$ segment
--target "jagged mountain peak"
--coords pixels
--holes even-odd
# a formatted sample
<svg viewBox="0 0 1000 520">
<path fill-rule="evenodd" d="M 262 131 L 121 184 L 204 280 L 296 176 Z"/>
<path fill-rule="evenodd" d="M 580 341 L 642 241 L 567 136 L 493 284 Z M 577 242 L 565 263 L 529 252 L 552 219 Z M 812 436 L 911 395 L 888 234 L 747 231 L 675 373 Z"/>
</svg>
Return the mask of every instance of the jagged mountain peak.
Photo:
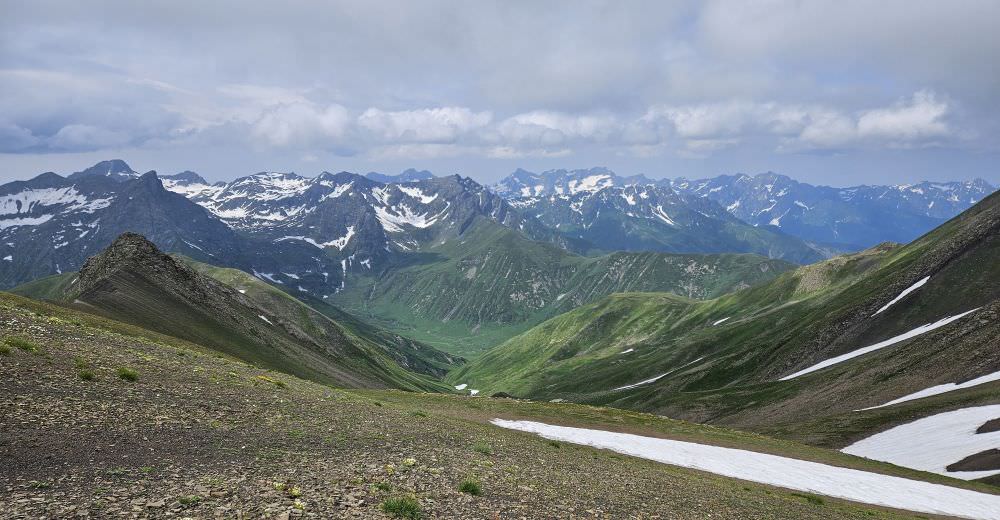
<svg viewBox="0 0 1000 520">
<path fill-rule="evenodd" d="M 107 177 L 116 180 L 125 180 L 138 177 L 140 176 L 139 172 L 134 171 L 126 162 L 120 159 L 102 161 L 84 170 L 74 173 L 69 176 L 70 179 L 91 176 L 98 176 Z"/>
<path fill-rule="evenodd" d="M 201 184 L 208 185 L 209 183 L 202 176 L 195 172 L 189 170 L 185 170 L 176 174 L 160 176 L 161 180 L 172 180 L 179 183 L 192 184 Z"/>
<path fill-rule="evenodd" d="M 123 232 L 109 246 L 99 253 L 87 259 L 80 270 L 78 278 L 72 289 L 75 294 L 81 294 L 97 286 L 104 280 L 125 269 L 136 269 L 150 277 L 191 279 L 194 273 L 161 251 L 143 235 L 132 232 Z"/>
</svg>

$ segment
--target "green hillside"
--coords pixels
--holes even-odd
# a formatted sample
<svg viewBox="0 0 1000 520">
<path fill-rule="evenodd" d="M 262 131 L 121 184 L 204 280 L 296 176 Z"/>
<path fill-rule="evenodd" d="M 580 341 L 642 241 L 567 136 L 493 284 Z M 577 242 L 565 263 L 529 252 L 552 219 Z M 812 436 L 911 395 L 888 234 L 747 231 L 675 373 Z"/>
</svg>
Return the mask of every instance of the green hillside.
<svg viewBox="0 0 1000 520">
<path fill-rule="evenodd" d="M 790 263 L 751 255 L 679 255 L 656 253 L 616 253 L 598 257 L 577 256 L 549 243 L 532 241 L 517 232 L 483 219 L 477 219 L 457 238 L 437 243 L 421 252 L 404 256 L 407 262 L 370 275 L 351 278 L 345 290 L 331 297 L 329 301 L 372 323 L 468 358 L 548 318 L 617 291 L 665 291 L 694 298 L 709 298 L 766 281 L 794 266 Z"/>
<path fill-rule="evenodd" d="M 868 432 L 910 418 L 965 405 L 998 402 L 1000 382 L 873 411 L 853 413 L 936 384 L 964 381 L 1000 370 L 1000 261 L 1000 195 L 994 195 L 906 247 L 886 245 L 786 272 L 768 283 L 703 302 L 666 294 L 617 294 L 556 317 L 504 343 L 449 376 L 449 382 L 465 383 L 486 393 L 503 392 L 540 399 L 563 399 L 631 408 L 695 420 L 748 427 L 830 446 L 842 446 Z M 779 380 L 816 363 L 899 335 L 923 325 L 975 310 L 961 320 L 871 353 L 786 381 Z M 876 312 L 925 276 L 927 283 L 881 312 Z"/>
<path fill-rule="evenodd" d="M 138 235 L 125 234 L 101 254 L 90 259 L 79 273 L 67 273 L 28 284 L 17 289 L 20 294 L 49 299 L 203 345 L 254 364 L 337 386 L 360 387 L 393 387 L 417 390 L 446 389 L 436 379 L 461 360 L 395 335 L 374 333 L 356 322 L 344 327 L 322 313 L 239 271 L 213 268 L 187 260 L 196 270 L 156 250 L 153 245 Z M 210 273 L 226 282 L 200 274 L 199 270 Z"/>
<path fill-rule="evenodd" d="M 422 517 L 460 518 L 501 517 L 552 518 L 575 514 L 624 518 L 658 514 L 675 518 L 914 518 L 909 514 L 742 481 L 493 427 L 488 420 L 500 417 L 633 432 L 637 434 L 751 450 L 992 493 L 994 488 L 891 466 L 805 445 L 737 431 L 670 420 L 643 413 L 592 407 L 392 391 L 342 390 L 255 367 L 191 343 L 73 309 L 0 293 L 0 342 L 33 347 L 12 349 L 0 358 L 0 392 L 6 396 L 0 456 L 7 462 L 0 474 L 9 484 L 0 492 L 12 517 L 122 516 L 245 517 L 386 517 L 382 508 L 405 499 L 417 505 Z M 478 484 L 478 496 L 458 491 L 465 480 Z"/>
</svg>

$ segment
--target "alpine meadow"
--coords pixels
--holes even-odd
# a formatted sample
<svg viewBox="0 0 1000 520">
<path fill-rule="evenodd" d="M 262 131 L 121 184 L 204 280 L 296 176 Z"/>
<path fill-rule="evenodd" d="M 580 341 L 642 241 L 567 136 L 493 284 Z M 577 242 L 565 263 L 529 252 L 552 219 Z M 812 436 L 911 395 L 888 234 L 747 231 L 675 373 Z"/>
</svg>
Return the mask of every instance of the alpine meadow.
<svg viewBox="0 0 1000 520">
<path fill-rule="evenodd" d="M 418 1 L 246 2 L 0 1 L 0 450 L 0 519 L 695 519 L 1000 518 L 1000 69 L 992 65 L 1000 51 L 1000 3 L 982 0 L 608 2 Z"/>
</svg>

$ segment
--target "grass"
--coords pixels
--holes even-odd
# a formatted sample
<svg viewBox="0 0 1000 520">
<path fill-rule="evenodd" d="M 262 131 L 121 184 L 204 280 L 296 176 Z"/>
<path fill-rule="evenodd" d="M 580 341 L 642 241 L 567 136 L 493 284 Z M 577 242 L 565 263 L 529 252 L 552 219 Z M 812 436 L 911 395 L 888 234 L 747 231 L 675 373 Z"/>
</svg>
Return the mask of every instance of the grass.
<svg viewBox="0 0 1000 520">
<path fill-rule="evenodd" d="M 139 376 L 137 371 L 133 369 L 126 367 L 119 367 L 116 371 L 118 377 L 123 380 L 133 382 L 137 380 Z"/>
<path fill-rule="evenodd" d="M 420 518 L 420 505 L 416 498 L 411 496 L 403 496 L 390 498 L 383 501 L 381 507 L 383 512 L 397 518 L 417 519 Z"/>
<path fill-rule="evenodd" d="M 803 499 L 807 502 L 811 504 L 821 506 L 825 504 L 825 500 L 819 496 L 809 494 L 797 493 L 791 493 L 792 496 L 798 497 Z"/>
<path fill-rule="evenodd" d="M 12 354 L 12 349 L 7 345 L 4 344 L 0 345 L 0 355 L 4 356 L 8 356 Z"/>
<path fill-rule="evenodd" d="M 202 497 L 197 495 L 191 495 L 189 496 L 183 496 L 178 499 L 179 503 L 183 506 L 187 506 L 194 505 L 198 503 L 202 500 Z"/>
<path fill-rule="evenodd" d="M 79 378 L 84 381 L 93 381 L 97 379 L 95 372 L 89 369 L 79 369 L 78 374 Z"/>
<path fill-rule="evenodd" d="M 492 455 L 493 451 L 490 445 L 484 441 L 477 441 L 472 447 L 473 450 L 484 455 Z"/>
<path fill-rule="evenodd" d="M 35 343 L 26 339 L 18 337 L 9 337 L 5 339 L 4 344 L 8 347 L 13 347 L 28 352 L 38 354 L 42 349 Z"/>
<path fill-rule="evenodd" d="M 467 478 L 459 485 L 458 490 L 463 493 L 469 494 L 474 496 L 478 496 L 482 494 L 482 489 L 480 483 L 476 480 L 471 478 Z"/>
</svg>

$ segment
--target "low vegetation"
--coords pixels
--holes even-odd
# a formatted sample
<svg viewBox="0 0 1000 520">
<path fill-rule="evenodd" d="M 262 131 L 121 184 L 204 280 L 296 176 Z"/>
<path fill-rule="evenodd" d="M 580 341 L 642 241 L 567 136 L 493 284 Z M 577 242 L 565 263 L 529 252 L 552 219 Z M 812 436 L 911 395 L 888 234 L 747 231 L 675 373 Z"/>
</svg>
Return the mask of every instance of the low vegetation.
<svg viewBox="0 0 1000 520">
<path fill-rule="evenodd" d="M 416 519 L 420 518 L 421 511 L 420 504 L 417 499 L 411 496 L 403 496 L 386 499 L 382 503 L 382 511 L 396 518 Z"/>
<path fill-rule="evenodd" d="M 459 485 L 458 490 L 463 493 L 469 494 L 474 496 L 478 496 L 482 494 L 482 490 L 480 482 L 478 480 L 471 478 L 467 478 Z"/>
<path fill-rule="evenodd" d="M 138 372 L 136 370 L 126 367 L 119 367 L 116 371 L 117 376 L 121 379 L 126 381 L 133 382 L 138 380 L 139 376 Z"/>
</svg>

